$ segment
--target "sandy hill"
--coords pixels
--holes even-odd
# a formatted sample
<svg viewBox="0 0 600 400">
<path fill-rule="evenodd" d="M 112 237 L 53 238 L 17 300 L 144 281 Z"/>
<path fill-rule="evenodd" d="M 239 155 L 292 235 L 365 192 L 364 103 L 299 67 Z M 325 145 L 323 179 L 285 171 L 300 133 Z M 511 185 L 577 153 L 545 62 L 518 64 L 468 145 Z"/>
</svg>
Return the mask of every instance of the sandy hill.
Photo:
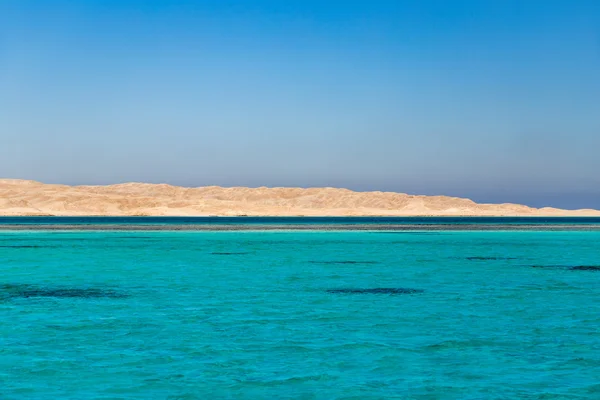
<svg viewBox="0 0 600 400">
<path fill-rule="evenodd" d="M 73 186 L 45 184 L 33 181 L 0 179 L 0 215 L 10 216 L 31 215 L 56 215 L 63 216 L 104 215 L 125 216 L 129 215 L 158 216 L 252 215 L 291 216 L 297 215 L 316 216 L 386 215 L 391 216 L 423 215 L 520 216 L 600 216 L 600 210 L 563 210 L 552 208 L 538 209 L 516 204 L 478 204 L 468 199 L 443 196 L 419 196 L 388 192 L 354 192 L 346 189 L 326 188 L 247 188 L 241 187 L 225 188 L 213 186 L 208 187 L 188 188 L 159 184 L 129 183 L 105 186 Z"/>
</svg>

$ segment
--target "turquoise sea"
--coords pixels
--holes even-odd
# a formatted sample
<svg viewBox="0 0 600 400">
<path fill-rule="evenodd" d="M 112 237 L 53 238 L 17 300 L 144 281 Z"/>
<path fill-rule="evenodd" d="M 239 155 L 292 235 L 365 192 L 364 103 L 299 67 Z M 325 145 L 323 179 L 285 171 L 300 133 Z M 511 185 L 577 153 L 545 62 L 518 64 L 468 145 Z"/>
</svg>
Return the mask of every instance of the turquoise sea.
<svg viewBox="0 0 600 400">
<path fill-rule="evenodd" d="M 600 231 L 453 231 L 429 231 L 426 227 L 418 231 L 43 231 L 0 231 L 0 399 L 520 399 L 600 399 Z"/>
</svg>

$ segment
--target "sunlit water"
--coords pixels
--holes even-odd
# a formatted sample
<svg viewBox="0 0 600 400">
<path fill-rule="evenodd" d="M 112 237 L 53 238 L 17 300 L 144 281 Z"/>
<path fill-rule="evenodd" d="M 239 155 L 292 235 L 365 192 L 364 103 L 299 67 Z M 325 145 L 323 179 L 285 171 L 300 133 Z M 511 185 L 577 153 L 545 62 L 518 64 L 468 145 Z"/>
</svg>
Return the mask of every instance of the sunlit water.
<svg viewBox="0 0 600 400">
<path fill-rule="evenodd" d="M 0 232 L 0 399 L 273 399 L 277 398 L 328 399 L 493 399 L 508 398 L 547 399 L 600 399 L 600 285 L 600 232 L 105 232 Z"/>
</svg>

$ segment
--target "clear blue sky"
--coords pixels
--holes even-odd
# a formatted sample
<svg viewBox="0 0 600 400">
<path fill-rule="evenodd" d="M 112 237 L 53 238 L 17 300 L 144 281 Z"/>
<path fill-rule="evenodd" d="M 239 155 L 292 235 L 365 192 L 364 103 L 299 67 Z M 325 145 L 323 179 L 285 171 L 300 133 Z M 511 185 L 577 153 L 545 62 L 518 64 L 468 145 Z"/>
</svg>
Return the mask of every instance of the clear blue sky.
<svg viewBox="0 0 600 400">
<path fill-rule="evenodd" d="M 334 186 L 362 190 L 388 190 L 412 193 L 457 195 L 488 202 L 519 202 L 537 206 L 600 207 L 600 0 L 439 0 L 387 1 L 287 0 L 189 1 L 167 0 L 0 0 L 0 177 L 35 179 L 50 183 L 101 184 L 129 181 L 163 182 L 189 186 Z"/>
</svg>

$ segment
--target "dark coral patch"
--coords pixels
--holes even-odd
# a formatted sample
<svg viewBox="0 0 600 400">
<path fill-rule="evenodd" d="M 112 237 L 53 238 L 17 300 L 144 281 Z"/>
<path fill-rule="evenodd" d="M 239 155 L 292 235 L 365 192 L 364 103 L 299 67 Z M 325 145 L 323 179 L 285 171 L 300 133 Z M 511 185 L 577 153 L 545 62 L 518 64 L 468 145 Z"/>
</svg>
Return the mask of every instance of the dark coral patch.
<svg viewBox="0 0 600 400">
<path fill-rule="evenodd" d="M 588 271 L 600 271 L 600 266 L 575 266 L 570 268 L 571 270 Z"/>
<path fill-rule="evenodd" d="M 600 271 L 600 266 L 598 265 L 574 265 L 576 266 L 570 265 L 572 266 L 564 265 L 532 265 L 531 267 L 533 268 L 564 269 L 576 271 Z"/>
<path fill-rule="evenodd" d="M 340 261 L 310 261 L 311 263 L 318 264 L 378 264 L 378 262 L 376 261 L 362 261 L 346 260 L 342 260 Z"/>
<path fill-rule="evenodd" d="M 54 248 L 57 246 L 47 246 L 29 245 L 0 245 L 0 248 Z"/>
<path fill-rule="evenodd" d="M 250 254 L 247 252 L 214 252 L 211 254 L 216 255 L 243 255 Z"/>
<path fill-rule="evenodd" d="M 12 298 L 124 298 L 129 296 L 111 289 L 87 288 L 75 288 L 53 287 L 42 287 L 34 285 L 18 284 L 6 284 L 0 286 L 0 291 L 5 297 Z"/>
</svg>

